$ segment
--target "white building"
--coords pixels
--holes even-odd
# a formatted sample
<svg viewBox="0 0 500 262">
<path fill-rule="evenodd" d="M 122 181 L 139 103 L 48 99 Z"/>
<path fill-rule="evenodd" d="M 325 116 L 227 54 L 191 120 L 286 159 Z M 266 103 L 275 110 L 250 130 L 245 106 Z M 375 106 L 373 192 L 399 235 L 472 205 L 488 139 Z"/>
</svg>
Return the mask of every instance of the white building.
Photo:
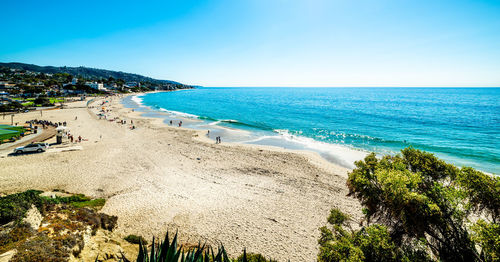
<svg viewBox="0 0 500 262">
<path fill-rule="evenodd" d="M 91 82 L 86 82 L 86 86 L 87 85 L 94 89 L 103 91 L 107 91 L 104 87 L 103 83 Z"/>
</svg>

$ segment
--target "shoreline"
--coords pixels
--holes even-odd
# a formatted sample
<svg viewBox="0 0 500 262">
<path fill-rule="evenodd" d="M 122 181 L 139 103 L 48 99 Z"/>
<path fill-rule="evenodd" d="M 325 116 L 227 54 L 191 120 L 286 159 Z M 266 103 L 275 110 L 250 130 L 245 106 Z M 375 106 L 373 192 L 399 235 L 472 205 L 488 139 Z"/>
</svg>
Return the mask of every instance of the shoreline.
<svg viewBox="0 0 500 262">
<path fill-rule="evenodd" d="M 122 103 L 126 106 L 143 109 L 144 115 L 148 115 L 168 120 L 172 120 L 176 121 L 180 119 L 188 124 L 187 127 L 196 130 L 210 130 L 210 136 L 214 133 L 217 135 L 223 134 L 222 138 L 225 143 L 229 142 L 243 145 L 260 146 L 267 148 L 273 148 L 277 150 L 289 150 L 297 153 L 306 152 L 313 152 L 326 161 L 335 165 L 351 170 L 355 167 L 354 162 L 362 159 L 371 152 L 375 151 L 379 158 L 387 154 L 392 155 L 400 154 L 400 150 L 409 146 L 429 152 L 446 161 L 460 168 L 469 166 L 488 175 L 498 175 L 493 172 L 485 171 L 491 169 L 495 170 L 495 166 L 487 162 L 474 162 L 474 159 L 463 158 L 444 151 L 434 152 L 431 150 L 419 147 L 418 143 L 414 145 L 410 143 L 404 147 L 395 149 L 377 148 L 368 149 L 347 144 L 323 141 L 303 135 L 301 130 L 298 135 L 285 129 L 277 129 L 270 131 L 267 129 L 245 129 L 240 126 L 245 125 L 255 126 L 247 123 L 254 123 L 247 118 L 244 123 L 239 120 L 230 120 L 233 116 L 227 112 L 224 116 L 213 116 L 207 112 L 194 110 L 193 112 L 199 116 L 188 113 L 165 109 L 170 107 L 159 102 L 164 97 L 160 96 L 153 96 L 151 101 L 156 101 L 150 105 L 143 104 L 143 97 L 153 92 L 135 94 L 125 102 L 126 98 Z M 212 132 L 212 129 L 219 130 L 223 132 Z M 184 98 L 174 95 L 174 97 L 182 100 Z M 480 166 L 483 164 L 487 166 Z M 434 144 L 429 147 L 435 146 Z"/>
<path fill-rule="evenodd" d="M 311 162 L 313 164 L 320 168 L 327 170 L 330 172 L 335 172 L 347 179 L 348 172 L 352 171 L 352 169 L 330 161 L 321 156 L 319 153 L 312 150 L 303 149 L 299 150 L 289 149 L 283 147 L 270 145 L 251 144 L 238 142 L 224 142 L 220 145 L 236 147 L 240 146 L 255 150 L 267 150 L 286 153 L 293 153 L 307 157 Z M 214 144 L 215 141 L 207 137 L 205 131 L 203 130 L 188 127 L 184 127 L 171 126 L 165 123 L 165 119 L 160 117 L 142 116 L 149 112 L 135 111 L 128 116 L 138 119 L 150 120 L 154 125 L 158 125 L 160 127 L 167 127 L 196 132 L 196 134 L 192 139 L 209 144 Z M 167 92 L 173 92 L 171 91 L 157 91 L 159 92 L 137 93 L 128 94 L 121 98 L 119 104 L 125 109 L 135 109 L 133 108 L 129 108 L 124 105 L 123 100 L 128 97 L 139 96 L 145 95 L 150 93 Z M 152 112 L 158 112 L 146 105 L 138 104 L 139 109 L 140 107 L 146 108 Z M 181 116 L 180 118 L 183 118 L 183 121 L 191 121 L 202 122 L 202 120 L 186 118 Z M 236 131 L 249 132 L 245 130 L 233 129 Z M 223 129 L 232 129 L 227 127 L 217 127 Z M 136 103 L 136 101 L 132 100 Z"/>
<path fill-rule="evenodd" d="M 142 103 L 140 96 L 142 96 L 153 93 L 160 93 L 161 92 L 134 93 L 123 97 L 121 103 L 124 107 L 132 109 L 140 109 L 144 118 L 161 119 L 164 125 L 170 126 L 165 122 L 168 120 L 174 120 L 174 126 L 176 126 L 176 121 L 182 120 L 184 124 L 182 128 L 195 131 L 200 131 L 198 140 L 210 143 L 214 143 L 215 139 L 207 138 L 206 131 L 210 129 L 210 134 L 219 134 L 223 133 L 227 137 L 223 137 L 223 143 L 227 145 L 241 145 L 248 146 L 252 148 L 261 148 L 283 152 L 290 152 L 307 155 L 313 158 L 317 162 L 325 162 L 334 166 L 345 170 L 345 176 L 347 179 L 347 172 L 354 168 L 354 161 L 361 160 L 370 153 L 364 150 L 343 145 L 324 142 L 305 137 L 298 137 L 300 141 L 294 141 L 295 135 L 290 135 L 292 139 L 288 140 L 280 133 L 275 131 L 270 134 L 259 134 L 250 130 L 240 129 L 233 127 L 222 126 L 215 124 L 223 121 L 208 122 L 203 119 L 199 119 L 198 116 L 187 113 L 163 109 L 163 108 L 156 109 Z M 273 143 L 253 143 L 254 140 L 258 141 L 271 137 L 280 141 Z M 337 159 L 328 154 L 335 151 L 335 155 L 350 155 L 345 159 Z M 162 91 L 166 93 L 172 91 Z M 125 102 L 126 98 L 130 101 Z M 312 140 L 312 147 L 310 144 Z M 321 149 L 315 148 L 320 147 Z"/>
</svg>

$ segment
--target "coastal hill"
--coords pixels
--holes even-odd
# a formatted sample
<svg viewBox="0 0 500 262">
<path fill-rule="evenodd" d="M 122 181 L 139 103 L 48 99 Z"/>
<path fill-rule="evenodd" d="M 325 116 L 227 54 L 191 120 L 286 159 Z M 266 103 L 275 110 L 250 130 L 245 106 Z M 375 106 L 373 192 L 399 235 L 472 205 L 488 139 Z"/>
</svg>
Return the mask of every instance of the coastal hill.
<svg viewBox="0 0 500 262">
<path fill-rule="evenodd" d="M 68 67 L 64 66 L 60 67 L 52 66 L 41 66 L 32 64 L 20 63 L 16 62 L 2 63 L 0 61 L 0 67 L 5 67 L 14 69 L 23 70 L 42 73 L 49 74 L 64 73 L 89 79 L 107 79 L 111 77 L 117 79 L 122 79 L 128 82 L 149 82 L 154 84 L 163 85 L 167 84 L 182 85 L 181 83 L 169 80 L 161 80 L 148 77 L 137 74 L 101 69 L 85 67 L 82 66 L 78 67 Z"/>
</svg>

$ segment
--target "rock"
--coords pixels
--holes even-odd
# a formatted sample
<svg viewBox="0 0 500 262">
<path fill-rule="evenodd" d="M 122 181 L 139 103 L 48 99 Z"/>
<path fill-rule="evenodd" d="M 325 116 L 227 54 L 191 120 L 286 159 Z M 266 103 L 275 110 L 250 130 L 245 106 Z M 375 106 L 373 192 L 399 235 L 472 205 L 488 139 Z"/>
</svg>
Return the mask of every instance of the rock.
<svg viewBox="0 0 500 262">
<path fill-rule="evenodd" d="M 11 250 L 10 250 L 2 254 L 0 254 L 0 262 L 8 262 L 17 252 L 17 250 L 15 249 Z"/>
<path fill-rule="evenodd" d="M 134 245 L 127 242 L 115 233 L 105 230 L 99 229 L 94 236 L 91 236 L 89 227 L 89 231 L 83 235 L 85 243 L 84 247 L 79 254 L 78 257 L 71 256 L 69 260 L 70 262 L 83 261 L 94 261 L 98 255 L 98 261 L 119 261 L 123 253 L 130 261 L 137 257 L 138 249 L 138 245 Z"/>
<path fill-rule="evenodd" d="M 33 204 L 30 209 L 27 212 L 25 218 L 23 218 L 22 222 L 30 224 L 33 230 L 37 231 L 40 226 L 41 222 L 43 218 L 39 211 L 38 210 Z"/>
<path fill-rule="evenodd" d="M 67 197 L 73 195 L 68 193 L 57 191 L 48 191 L 40 194 L 40 196 L 51 197 L 51 198 L 62 197 Z"/>
</svg>

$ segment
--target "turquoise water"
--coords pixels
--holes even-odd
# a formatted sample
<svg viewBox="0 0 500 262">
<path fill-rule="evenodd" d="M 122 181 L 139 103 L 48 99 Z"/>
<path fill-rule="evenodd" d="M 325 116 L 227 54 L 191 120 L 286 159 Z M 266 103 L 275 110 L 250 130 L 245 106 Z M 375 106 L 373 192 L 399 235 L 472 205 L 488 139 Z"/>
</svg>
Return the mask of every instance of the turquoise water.
<svg viewBox="0 0 500 262">
<path fill-rule="evenodd" d="M 432 152 L 444 159 L 460 166 L 471 166 L 490 173 L 500 174 L 500 88 L 197 88 L 199 89 L 147 94 L 136 100 L 158 112 L 168 113 L 167 119 L 175 119 L 185 117 L 201 121 L 192 122 L 190 127 L 224 129 L 223 141 L 233 141 L 260 144 L 276 145 L 294 149 L 309 149 L 317 151 L 329 160 L 351 167 L 354 160 L 362 158 L 365 152 L 374 151 L 380 154 L 388 153 L 393 154 L 408 146 Z M 249 131 L 241 133 L 226 131 L 234 129 Z"/>
</svg>

